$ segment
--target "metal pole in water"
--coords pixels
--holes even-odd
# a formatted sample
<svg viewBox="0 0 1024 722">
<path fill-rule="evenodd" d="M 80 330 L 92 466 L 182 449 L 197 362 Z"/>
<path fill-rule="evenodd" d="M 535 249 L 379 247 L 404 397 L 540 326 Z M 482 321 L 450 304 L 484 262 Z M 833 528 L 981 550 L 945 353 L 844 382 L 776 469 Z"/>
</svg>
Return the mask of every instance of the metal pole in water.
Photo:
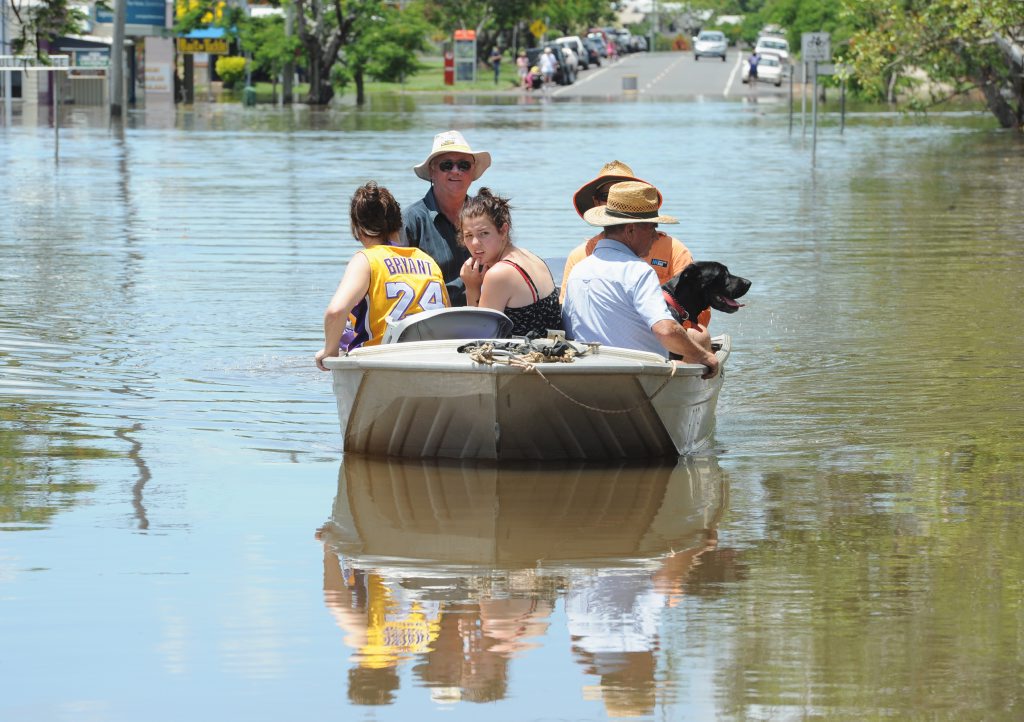
<svg viewBox="0 0 1024 722">
<path fill-rule="evenodd" d="M 801 127 L 802 135 L 805 136 L 806 130 L 806 124 L 805 120 L 806 116 L 806 89 L 807 67 L 807 63 L 805 60 L 801 65 L 802 74 L 801 95 Z"/>
<path fill-rule="evenodd" d="M 841 101 L 840 106 L 841 112 L 840 133 L 842 136 L 845 126 L 845 100 L 846 80 L 844 76 L 841 80 Z"/>
<path fill-rule="evenodd" d="M 788 65 L 789 85 L 789 116 L 788 120 L 789 124 L 788 130 L 791 137 L 793 129 L 794 101 L 794 88 L 793 69 L 792 64 Z"/>
<path fill-rule="evenodd" d="M 53 101 L 53 118 L 55 138 L 54 155 L 55 162 L 59 162 L 59 136 L 60 114 L 60 92 L 61 80 L 60 71 L 52 71 L 53 77 L 54 92 Z"/>
<path fill-rule="evenodd" d="M 817 61 L 812 61 L 813 83 L 812 114 L 812 124 L 813 128 L 812 135 L 812 167 L 815 167 L 816 157 L 817 116 L 817 91 L 818 87 L 817 72 Z"/>
</svg>

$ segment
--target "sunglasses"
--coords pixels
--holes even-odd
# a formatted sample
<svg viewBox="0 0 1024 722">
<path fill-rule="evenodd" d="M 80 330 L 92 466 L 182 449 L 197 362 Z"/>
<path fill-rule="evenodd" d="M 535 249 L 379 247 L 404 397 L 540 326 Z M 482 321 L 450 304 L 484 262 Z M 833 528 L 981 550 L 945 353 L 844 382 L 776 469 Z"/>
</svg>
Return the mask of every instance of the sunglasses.
<svg viewBox="0 0 1024 722">
<path fill-rule="evenodd" d="M 456 166 L 461 172 L 468 172 L 472 167 L 472 162 L 465 160 L 460 160 L 456 162 L 451 160 L 445 160 L 438 163 L 438 168 L 443 172 L 450 172 Z"/>
</svg>

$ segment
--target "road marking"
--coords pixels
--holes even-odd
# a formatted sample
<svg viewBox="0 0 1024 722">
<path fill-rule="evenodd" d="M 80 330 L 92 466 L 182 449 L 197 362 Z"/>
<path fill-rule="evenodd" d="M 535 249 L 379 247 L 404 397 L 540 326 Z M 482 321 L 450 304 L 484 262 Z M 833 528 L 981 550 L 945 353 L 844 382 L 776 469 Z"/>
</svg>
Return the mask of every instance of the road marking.
<svg viewBox="0 0 1024 722">
<path fill-rule="evenodd" d="M 742 66 L 742 62 L 744 62 L 743 53 L 742 51 L 738 53 L 737 60 L 727 81 L 723 94 L 724 97 L 728 97 L 730 91 L 737 75 L 740 71 Z"/>
<path fill-rule="evenodd" d="M 617 66 L 622 62 L 621 60 L 613 65 L 605 61 L 601 67 L 592 73 L 588 69 L 586 77 L 582 80 L 577 80 L 571 85 L 561 86 L 551 93 L 552 96 L 571 90 L 590 81 Z"/>
<path fill-rule="evenodd" d="M 685 55 L 681 57 L 667 67 L 657 76 L 644 87 L 640 92 L 645 92 L 658 82 L 685 59 Z"/>
</svg>

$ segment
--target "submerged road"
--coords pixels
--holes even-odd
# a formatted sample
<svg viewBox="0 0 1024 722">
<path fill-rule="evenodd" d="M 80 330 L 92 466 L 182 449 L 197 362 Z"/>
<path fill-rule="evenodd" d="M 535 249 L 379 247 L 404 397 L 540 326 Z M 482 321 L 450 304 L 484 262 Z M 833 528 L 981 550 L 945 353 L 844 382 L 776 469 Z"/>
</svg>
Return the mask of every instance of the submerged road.
<svg viewBox="0 0 1024 722">
<path fill-rule="evenodd" d="M 623 89 L 634 86 L 637 97 L 665 98 L 708 99 L 759 97 L 785 101 L 789 93 L 788 77 L 779 89 L 765 82 L 747 86 L 741 82 L 741 67 L 748 54 L 731 48 L 725 61 L 710 58 L 694 59 L 692 52 L 677 52 L 637 53 L 625 56 L 616 62 L 580 72 L 575 83 L 569 86 L 560 86 L 548 92 L 553 97 L 563 98 L 602 97 L 620 97 L 631 93 Z"/>
</svg>

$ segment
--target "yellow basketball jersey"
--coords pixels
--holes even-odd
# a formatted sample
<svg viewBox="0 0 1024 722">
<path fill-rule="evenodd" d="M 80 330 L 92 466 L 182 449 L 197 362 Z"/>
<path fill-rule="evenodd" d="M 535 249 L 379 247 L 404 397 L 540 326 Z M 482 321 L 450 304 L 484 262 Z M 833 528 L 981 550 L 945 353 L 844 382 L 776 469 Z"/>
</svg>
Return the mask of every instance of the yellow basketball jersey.
<svg viewBox="0 0 1024 722">
<path fill-rule="evenodd" d="M 435 261 L 419 248 L 380 245 L 362 250 L 370 266 L 370 282 L 367 295 L 352 311 L 356 336 L 349 348 L 379 344 L 386 329 L 386 319 L 389 315 L 395 320 L 424 311 L 450 306 L 441 270 Z"/>
</svg>

